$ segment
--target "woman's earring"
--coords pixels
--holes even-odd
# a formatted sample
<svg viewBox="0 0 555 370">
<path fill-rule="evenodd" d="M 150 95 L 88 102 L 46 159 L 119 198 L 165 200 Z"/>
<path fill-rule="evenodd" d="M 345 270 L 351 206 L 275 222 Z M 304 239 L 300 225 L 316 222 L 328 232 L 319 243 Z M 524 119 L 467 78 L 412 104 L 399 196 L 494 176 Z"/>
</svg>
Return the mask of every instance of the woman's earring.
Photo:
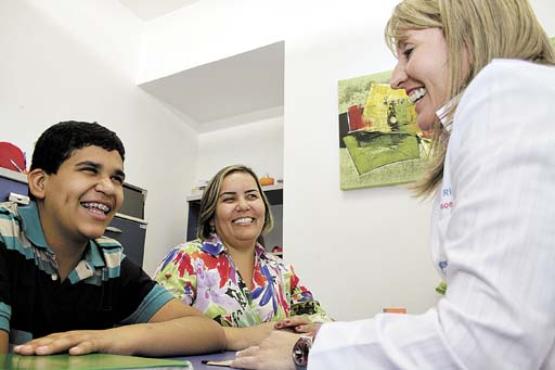
<svg viewBox="0 0 555 370">
<path fill-rule="evenodd" d="M 210 225 L 209 229 L 211 233 L 215 233 L 216 231 L 215 225 L 214 224 L 210 224 Z"/>
</svg>

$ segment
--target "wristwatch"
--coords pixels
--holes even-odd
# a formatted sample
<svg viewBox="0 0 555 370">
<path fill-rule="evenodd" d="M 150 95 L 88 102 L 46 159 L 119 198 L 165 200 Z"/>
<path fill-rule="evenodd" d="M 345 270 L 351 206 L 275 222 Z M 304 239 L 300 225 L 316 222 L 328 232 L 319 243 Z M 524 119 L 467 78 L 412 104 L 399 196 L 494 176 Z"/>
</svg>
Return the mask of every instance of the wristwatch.
<svg viewBox="0 0 555 370">
<path fill-rule="evenodd" d="M 297 370 L 306 369 L 308 361 L 309 352 L 313 342 L 313 336 L 303 335 L 298 339 L 293 348 L 292 353 L 292 358 L 294 363 Z"/>
</svg>

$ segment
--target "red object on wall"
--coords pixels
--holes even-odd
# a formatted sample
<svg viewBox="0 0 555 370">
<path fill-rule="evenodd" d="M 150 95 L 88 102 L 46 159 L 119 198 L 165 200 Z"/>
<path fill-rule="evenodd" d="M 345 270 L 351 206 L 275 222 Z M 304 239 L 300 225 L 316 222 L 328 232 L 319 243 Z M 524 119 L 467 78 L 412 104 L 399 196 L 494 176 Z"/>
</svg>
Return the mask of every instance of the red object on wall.
<svg viewBox="0 0 555 370">
<path fill-rule="evenodd" d="M 360 106 L 358 105 L 353 105 L 348 108 L 348 119 L 349 129 L 350 131 L 354 131 L 362 129 L 365 126 L 363 122 L 362 115 L 362 110 Z"/>
<path fill-rule="evenodd" d="M 25 155 L 20 148 L 8 142 L 0 142 L 0 167 L 6 168 L 12 170 L 20 172 L 26 172 L 26 162 Z"/>
</svg>

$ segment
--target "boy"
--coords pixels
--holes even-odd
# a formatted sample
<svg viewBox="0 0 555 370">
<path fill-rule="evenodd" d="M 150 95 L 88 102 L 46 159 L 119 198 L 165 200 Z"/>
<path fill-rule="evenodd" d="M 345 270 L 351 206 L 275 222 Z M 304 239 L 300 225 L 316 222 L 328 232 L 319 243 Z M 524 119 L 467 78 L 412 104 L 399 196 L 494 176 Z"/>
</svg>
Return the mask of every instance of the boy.
<svg viewBox="0 0 555 370">
<path fill-rule="evenodd" d="M 49 354 L 65 351 L 76 355 L 95 351 L 124 354 L 164 355 L 208 352 L 225 348 L 226 341 L 221 327 L 194 309 L 179 302 L 149 278 L 140 268 L 124 257 L 121 244 L 102 235 L 123 202 L 123 184 L 125 176 L 123 171 L 124 147 L 116 134 L 96 123 L 68 121 L 57 124 L 44 131 L 36 144 L 28 177 L 29 189 L 32 201 L 27 207 L 11 203 L 0 203 L 0 353 L 8 352 L 8 343 L 15 345 L 14 351 L 21 354 Z"/>
</svg>

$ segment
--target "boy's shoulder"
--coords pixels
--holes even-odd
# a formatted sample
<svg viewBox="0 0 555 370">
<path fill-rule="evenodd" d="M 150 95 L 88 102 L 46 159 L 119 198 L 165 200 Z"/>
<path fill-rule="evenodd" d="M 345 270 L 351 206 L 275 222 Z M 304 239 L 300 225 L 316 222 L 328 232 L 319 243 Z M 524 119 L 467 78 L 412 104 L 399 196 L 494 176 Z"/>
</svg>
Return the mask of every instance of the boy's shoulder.
<svg viewBox="0 0 555 370">
<path fill-rule="evenodd" d="M 19 211 L 18 204 L 13 202 L 4 202 L 0 204 L 0 241 L 5 241 L 6 238 L 21 238 L 22 229 Z"/>
<path fill-rule="evenodd" d="M 0 202 L 0 215 L 5 216 L 13 217 L 14 218 L 18 216 L 19 215 L 18 208 L 18 204 L 14 202 Z"/>
</svg>

